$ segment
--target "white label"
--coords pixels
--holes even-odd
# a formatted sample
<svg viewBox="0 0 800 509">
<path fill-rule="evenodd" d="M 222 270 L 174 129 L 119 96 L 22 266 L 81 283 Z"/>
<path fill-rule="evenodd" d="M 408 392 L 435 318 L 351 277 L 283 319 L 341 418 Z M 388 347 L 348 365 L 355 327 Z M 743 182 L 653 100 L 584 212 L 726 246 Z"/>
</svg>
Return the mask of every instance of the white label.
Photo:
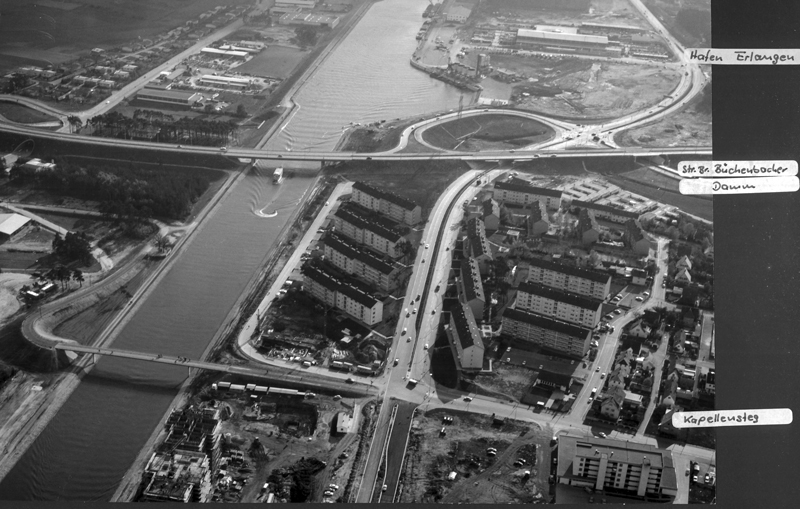
<svg viewBox="0 0 800 509">
<path fill-rule="evenodd" d="M 731 426 L 777 425 L 792 424 L 793 416 L 791 409 L 730 410 L 687 412 L 675 412 L 672 417 L 672 425 L 677 428 L 697 428 Z"/>
<path fill-rule="evenodd" d="M 709 64 L 736 65 L 800 65 L 800 49 L 722 49 L 700 48 L 690 48 L 684 50 L 686 59 L 692 63 Z"/>
<path fill-rule="evenodd" d="M 796 176 L 798 172 L 798 163 L 793 160 L 777 160 L 773 161 L 681 161 L 678 166 L 678 172 L 680 176 L 691 177 L 721 178 L 732 177 Z"/>
<path fill-rule="evenodd" d="M 738 178 L 706 178 L 682 179 L 679 184 L 680 194 L 689 195 L 702 195 L 741 194 L 796 192 L 800 187 L 800 182 L 796 176 L 787 177 L 760 177 Z"/>
</svg>

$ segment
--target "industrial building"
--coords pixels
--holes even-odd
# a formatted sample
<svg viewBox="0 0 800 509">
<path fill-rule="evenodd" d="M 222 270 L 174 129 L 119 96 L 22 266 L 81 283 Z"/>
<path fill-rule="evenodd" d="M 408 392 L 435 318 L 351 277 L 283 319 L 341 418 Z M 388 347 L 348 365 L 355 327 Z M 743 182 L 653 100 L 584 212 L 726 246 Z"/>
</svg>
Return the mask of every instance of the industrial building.
<svg viewBox="0 0 800 509">
<path fill-rule="evenodd" d="M 327 305 L 342 310 L 352 317 L 370 326 L 380 323 L 383 318 L 383 302 L 356 287 L 338 280 L 328 273 L 316 268 L 306 265 L 302 270 L 304 277 L 304 290 Z"/>
<path fill-rule="evenodd" d="M 609 43 L 607 36 L 570 33 L 566 30 L 546 29 L 527 29 L 521 28 L 517 30 L 516 45 L 522 49 L 576 52 L 587 53 L 606 53 Z"/>
<path fill-rule="evenodd" d="M 238 51 L 226 50 L 215 48 L 208 47 L 202 49 L 201 52 L 206 55 L 216 57 L 220 57 L 237 58 L 242 60 L 246 59 L 249 54 L 247 51 Z"/>
<path fill-rule="evenodd" d="M 556 476 L 558 483 L 592 490 L 615 496 L 627 497 L 649 502 L 671 502 L 677 494 L 677 473 L 675 469 L 671 452 L 648 444 L 615 440 L 608 438 L 580 437 L 562 434 L 559 439 Z"/>
<path fill-rule="evenodd" d="M 559 208 L 561 203 L 562 191 L 556 189 L 542 188 L 531 185 L 529 181 L 513 177 L 506 181 L 499 181 L 494 184 L 493 198 L 497 201 L 526 206 L 535 201 L 543 202 L 547 209 L 555 209 Z"/>
<path fill-rule="evenodd" d="M 385 292 L 390 292 L 398 287 L 398 280 L 399 268 L 392 263 L 386 261 L 365 250 L 361 249 L 345 237 L 332 232 L 324 238 L 324 251 L 326 259 L 336 267 L 346 273 L 360 278 Z"/>
<path fill-rule="evenodd" d="M 302 25 L 324 27 L 331 29 L 335 28 L 339 24 L 340 18 L 333 15 L 302 12 L 288 12 L 279 17 L 279 24 L 284 25 Z"/>
<path fill-rule="evenodd" d="M 180 453 L 154 453 L 145 468 L 144 477 L 147 481 L 138 500 L 142 502 L 171 502 L 184 503 L 197 502 L 201 503 L 209 501 L 213 488 L 211 480 L 211 472 L 208 455 L 201 453 L 182 452 Z"/>
<path fill-rule="evenodd" d="M 421 218 L 421 207 L 411 200 L 402 197 L 394 193 L 377 188 L 361 181 L 354 183 L 352 189 L 353 191 L 351 200 L 368 209 L 379 212 L 399 222 L 412 226 L 420 222 Z"/>
<path fill-rule="evenodd" d="M 589 202 L 577 200 L 572 200 L 570 207 L 573 208 L 584 208 L 592 210 L 596 218 L 603 219 L 613 222 L 623 224 L 630 219 L 638 220 L 641 214 L 639 213 L 626 210 L 605 205 Z"/>
<path fill-rule="evenodd" d="M 588 328 L 568 323 L 544 316 L 517 309 L 506 309 L 503 314 L 502 321 L 502 330 L 503 334 L 515 340 L 515 346 L 525 349 L 534 345 L 581 359 L 589 349 L 592 331 Z"/>
<path fill-rule="evenodd" d="M 164 90 L 146 88 L 139 91 L 136 96 L 136 100 L 173 104 L 186 106 L 190 106 L 202 100 L 203 96 L 199 93 L 182 91 Z"/>
<path fill-rule="evenodd" d="M 14 213 L 9 214 L 0 214 L 0 241 L 7 239 L 19 231 L 27 224 L 31 221 L 31 219 L 22 215 Z"/>
<path fill-rule="evenodd" d="M 538 283 L 569 292 L 602 300 L 610 293 L 611 278 L 609 274 L 544 260 L 539 258 L 534 258 L 529 261 L 530 265 L 529 270 L 528 282 Z"/>
<path fill-rule="evenodd" d="M 252 82 L 250 79 L 227 76 L 203 75 L 198 82 L 202 85 L 220 88 L 227 88 L 243 90 L 250 86 Z"/>
<path fill-rule="evenodd" d="M 406 242 L 403 236 L 379 221 L 378 218 L 370 217 L 359 212 L 356 207 L 344 205 L 338 209 L 333 218 L 336 231 L 348 237 L 358 243 L 366 246 L 392 258 L 398 258 L 403 255 L 400 244 Z"/>
<path fill-rule="evenodd" d="M 544 315 L 563 321 L 594 329 L 600 319 L 602 306 L 602 301 L 588 297 L 545 286 L 537 283 L 523 282 L 519 286 L 516 299 L 516 309 Z"/>
</svg>

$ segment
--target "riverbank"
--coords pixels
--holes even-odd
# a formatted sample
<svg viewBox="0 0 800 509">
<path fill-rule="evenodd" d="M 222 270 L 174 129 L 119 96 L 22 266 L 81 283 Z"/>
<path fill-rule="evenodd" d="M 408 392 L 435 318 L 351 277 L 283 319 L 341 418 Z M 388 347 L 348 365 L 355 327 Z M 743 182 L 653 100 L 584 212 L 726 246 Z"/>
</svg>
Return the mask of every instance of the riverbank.
<svg viewBox="0 0 800 509">
<path fill-rule="evenodd" d="M 91 356 L 85 356 L 73 363 L 68 372 L 45 377 L 48 383 L 41 383 L 36 375 L 27 374 L 14 385 L 8 384 L 3 391 L 28 392 L 28 396 L 21 400 L 17 399 L 18 408 L 0 424 L 0 447 L 4 452 L 0 457 L 0 479 L 4 478 L 57 413 L 79 384 L 84 375 L 92 370 Z M 115 317 L 98 337 L 94 344 L 98 346 L 109 346 L 153 288 L 169 270 L 196 233 L 199 227 L 235 182 L 244 175 L 243 171 L 238 174 L 231 171 L 225 182 L 216 192 L 203 210 L 187 228 L 185 233 L 168 257 L 131 298 L 130 303 Z M 5 397 L 0 394 L 0 401 Z M 40 389 L 32 389 L 35 385 Z M 120 266 L 119 271 L 125 270 Z M 136 263 L 135 259 L 130 263 Z M 8 409 L 4 404 L 4 410 Z"/>
</svg>

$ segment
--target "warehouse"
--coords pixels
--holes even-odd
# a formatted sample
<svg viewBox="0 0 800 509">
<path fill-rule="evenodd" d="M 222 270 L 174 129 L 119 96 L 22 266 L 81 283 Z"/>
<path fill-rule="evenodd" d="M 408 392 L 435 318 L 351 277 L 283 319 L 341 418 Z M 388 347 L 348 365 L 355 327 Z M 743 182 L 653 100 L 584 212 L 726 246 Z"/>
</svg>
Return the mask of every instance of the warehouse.
<svg viewBox="0 0 800 509">
<path fill-rule="evenodd" d="M 244 89 L 251 85 L 251 80 L 244 78 L 240 78 L 225 76 L 203 75 L 199 81 L 201 85 L 216 87 L 222 87 L 236 89 Z"/>
<path fill-rule="evenodd" d="M 143 89 L 136 94 L 136 99 L 147 101 L 190 106 L 202 100 L 203 96 L 199 93 L 169 90 L 147 89 Z"/>
<path fill-rule="evenodd" d="M 550 31 L 525 29 L 518 29 L 517 34 L 516 43 L 519 47 L 529 49 L 563 50 L 572 51 L 578 51 L 590 53 L 601 53 L 605 52 L 608 46 L 608 36 L 583 35 L 581 34 Z"/>
<path fill-rule="evenodd" d="M 202 49 L 201 52 L 207 55 L 225 57 L 238 58 L 244 60 L 250 54 L 245 51 L 238 51 L 224 50 L 216 48 L 207 47 Z"/>
</svg>

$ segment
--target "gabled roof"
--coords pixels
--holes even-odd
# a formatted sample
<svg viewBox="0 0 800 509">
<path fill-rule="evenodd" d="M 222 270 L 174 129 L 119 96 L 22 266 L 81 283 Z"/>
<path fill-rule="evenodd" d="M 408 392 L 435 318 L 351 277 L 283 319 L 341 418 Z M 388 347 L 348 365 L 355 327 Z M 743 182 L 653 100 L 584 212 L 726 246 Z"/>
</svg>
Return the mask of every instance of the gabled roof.
<svg viewBox="0 0 800 509">
<path fill-rule="evenodd" d="M 594 215 L 594 213 L 586 208 L 581 208 L 579 215 L 578 226 L 578 230 L 580 234 L 582 234 L 592 229 L 599 230 L 599 226 Z"/>
<path fill-rule="evenodd" d="M 549 223 L 549 218 L 547 214 L 546 207 L 544 203 L 538 200 L 531 202 L 530 207 L 529 220 L 533 223 L 544 220 Z"/>
<path fill-rule="evenodd" d="M 529 261 L 529 265 L 533 266 L 587 279 L 597 282 L 604 283 L 608 282 L 612 278 L 609 274 L 592 270 L 584 269 L 578 267 L 545 260 L 541 258 L 534 258 Z"/>
<path fill-rule="evenodd" d="M 537 377 L 537 380 L 549 383 L 553 385 L 560 386 L 569 387 L 572 379 L 571 375 L 563 373 L 558 373 L 544 369 L 541 369 Z"/>
<path fill-rule="evenodd" d="M 516 309 L 506 309 L 502 317 L 526 323 L 546 329 L 558 332 L 582 339 L 588 337 L 591 330 L 584 327 L 557 320 L 541 315 Z"/>
<path fill-rule="evenodd" d="M 523 282 L 519 286 L 519 291 L 575 306 L 585 309 L 595 311 L 600 307 L 601 301 L 596 299 L 564 291 L 537 283 Z"/>
<path fill-rule="evenodd" d="M 370 231 L 392 242 L 397 242 L 402 239 L 402 235 L 355 211 L 350 207 L 343 207 L 338 209 L 334 216 L 339 218 L 359 228 Z"/>
<path fill-rule="evenodd" d="M 330 232 L 324 239 L 325 244 L 348 258 L 358 260 L 385 275 L 391 274 L 394 270 L 394 266 L 380 258 L 368 252 L 361 249 L 355 244 L 351 242 L 345 237 L 334 232 Z"/>
<path fill-rule="evenodd" d="M 466 304 L 458 303 L 451 307 L 451 317 L 455 327 L 458 339 L 462 349 L 466 349 L 475 346 L 483 348 L 483 342 L 474 317 L 470 309 L 466 307 Z"/>
<path fill-rule="evenodd" d="M 353 189 L 357 189 L 371 196 L 391 202 L 407 210 L 412 210 L 418 206 L 415 202 L 406 198 L 400 196 L 392 192 L 377 188 L 365 182 L 357 181 L 353 185 Z"/>
<path fill-rule="evenodd" d="M 23 226 L 29 222 L 31 218 L 15 213 L 10 214 L 0 214 L 0 233 L 11 236 Z"/>
<path fill-rule="evenodd" d="M 625 391 L 621 388 L 615 386 L 607 391 L 601 401 L 602 404 L 613 404 L 618 407 L 621 408 L 625 400 Z"/>
<path fill-rule="evenodd" d="M 302 274 L 331 291 L 342 293 L 362 305 L 371 308 L 379 302 L 377 299 L 353 286 L 340 281 L 325 271 L 316 268 L 306 264 L 302 269 Z"/>
<path fill-rule="evenodd" d="M 468 302 L 474 299 L 485 301 L 485 295 L 483 289 L 478 263 L 474 258 L 465 258 L 461 260 L 460 273 L 465 294 L 465 297 Z"/>
</svg>

